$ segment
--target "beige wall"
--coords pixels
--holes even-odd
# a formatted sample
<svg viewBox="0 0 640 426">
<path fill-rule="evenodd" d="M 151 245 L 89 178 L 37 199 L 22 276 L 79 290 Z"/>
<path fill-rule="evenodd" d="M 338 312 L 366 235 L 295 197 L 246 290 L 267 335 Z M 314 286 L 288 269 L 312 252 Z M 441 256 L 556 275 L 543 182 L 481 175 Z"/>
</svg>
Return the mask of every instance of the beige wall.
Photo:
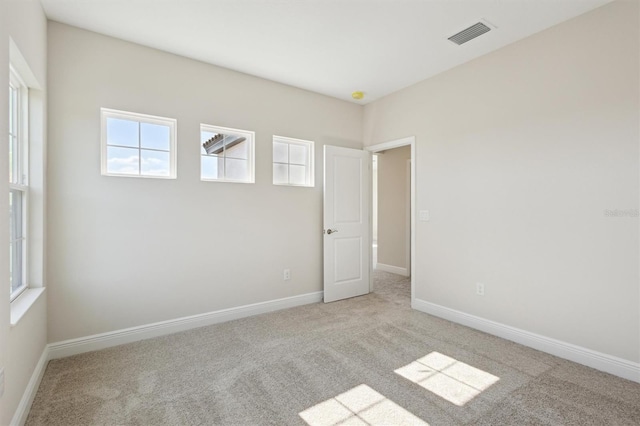
<svg viewBox="0 0 640 426">
<path fill-rule="evenodd" d="M 378 254 L 377 263 L 407 269 L 407 274 L 411 273 L 407 267 L 410 254 L 407 249 L 408 242 L 407 227 L 408 223 L 407 216 L 409 208 L 407 160 L 411 157 L 410 145 L 386 151 L 378 155 Z"/>
<path fill-rule="evenodd" d="M 49 341 L 57 341 L 322 290 L 322 149 L 325 144 L 353 147 L 362 147 L 362 110 L 360 106 L 56 23 L 49 23 L 49 144 Z M 105 177 L 100 175 L 100 106 L 178 119 L 178 180 Z M 200 160 L 199 123 L 256 131 L 256 184 L 201 182 L 199 178 Z M 272 186 L 272 138 L 273 134 L 315 141 L 316 188 Z M 291 280 L 283 282 L 283 268 L 291 269 Z"/>
<path fill-rule="evenodd" d="M 417 222 L 416 261 L 416 298 L 636 362 L 640 361 L 638 217 L 608 217 L 604 210 L 639 209 L 639 45 L 638 2 L 617 1 L 365 106 L 365 145 L 370 145 L 415 134 L 417 145 L 417 210 L 429 209 L 430 222 Z M 485 283 L 485 297 L 475 295 L 475 282 Z"/>
<path fill-rule="evenodd" d="M 7 25 L 8 17 L 8 1 L 0 0 L 0 134 L 0 146 L 8 146 L 8 84 L 9 80 L 9 34 Z M 0 291 L 0 368 L 7 368 L 9 335 L 10 327 L 10 314 L 9 295 L 7 291 Z M 5 388 L 5 395 L 0 398 L 0 423 L 6 424 L 15 410 L 8 401 L 10 395 Z M 9 252 L 7 244 L 0 244 L 0 276 L 9 278 Z M 9 241 L 9 216 L 3 213 L 0 217 L 0 241 Z M 0 176 L 8 176 L 9 170 L 8 155 L 0 155 Z M 0 211 L 8 212 L 8 198 L 3 195 L 0 199 Z M 9 191 L 7 179 L 0 179 L 0 190 L 5 194 Z M 5 286 L 9 285 L 6 278 L 0 281 Z"/>
<path fill-rule="evenodd" d="M 10 312 L 8 292 L 0 290 L 0 368 L 5 367 L 5 394 L 0 400 L 0 424 L 8 425 L 12 418 L 46 344 L 46 300 L 42 296 L 29 310 L 16 326 L 10 327 Z M 47 22 L 39 1 L 26 0 L 4 1 L 0 2 L 0 82 L 0 139 L 2 146 L 8 147 L 8 89 L 9 37 L 11 37 L 26 60 L 38 83 L 44 89 L 46 85 L 46 34 Z M 8 244 L 0 244 L 0 276 L 8 278 Z M 8 242 L 8 215 L 2 214 L 0 221 L 0 240 Z M 8 166 L 7 155 L 0 155 L 0 176 L 8 176 Z M 8 196 L 0 197 L 0 211 L 8 212 Z M 0 186 L 2 191 L 8 192 L 8 181 L 2 178 Z M 34 200 L 42 209 L 42 195 L 40 191 Z M 44 101 L 46 92 L 41 92 L 38 96 L 38 101 Z M 41 239 L 32 248 L 41 247 Z M 7 280 L 2 280 L 6 290 Z M 36 259 L 41 262 L 41 253 Z M 41 223 L 36 227 L 41 231 Z M 37 285 L 44 284 L 38 281 Z"/>
<path fill-rule="evenodd" d="M 271 185 L 271 134 L 316 140 L 316 182 L 321 182 L 322 144 L 358 147 L 363 137 L 367 146 L 415 134 L 417 143 L 417 209 L 430 209 L 431 222 L 417 222 L 416 294 L 418 298 L 634 361 L 640 361 L 638 218 L 605 216 L 605 210 L 638 208 L 638 109 L 638 2 L 618 1 L 371 104 L 364 109 L 351 104 L 50 22 L 50 183 L 48 304 L 41 297 L 17 326 L 10 329 L 8 295 L 0 291 L 0 367 L 5 367 L 5 394 L 0 400 L 0 425 L 9 423 L 47 339 L 46 321 L 48 316 L 50 342 L 250 303 L 321 290 L 321 188 L 291 188 Z M 99 110 L 101 106 L 178 118 L 178 179 L 174 181 L 100 177 Z M 256 130 L 256 185 L 199 182 L 199 123 Z M 14 39 L 43 88 L 47 82 L 46 20 L 37 0 L 0 0 L 0 81 L 8 81 L 8 36 Z M 7 143 L 7 84 L 1 84 L 0 101 L 0 142 Z M 8 276 L 8 246 L 0 245 L 0 276 Z M 0 239 L 8 239 L 7 215 L 1 218 Z M 486 283 L 485 297 L 474 294 L 476 281 Z M 7 175 L 7 157 L 0 155 L 0 175 Z M 292 281 L 282 281 L 282 268 L 291 268 Z M 7 211 L 7 197 L 0 197 L 0 210 Z"/>
</svg>

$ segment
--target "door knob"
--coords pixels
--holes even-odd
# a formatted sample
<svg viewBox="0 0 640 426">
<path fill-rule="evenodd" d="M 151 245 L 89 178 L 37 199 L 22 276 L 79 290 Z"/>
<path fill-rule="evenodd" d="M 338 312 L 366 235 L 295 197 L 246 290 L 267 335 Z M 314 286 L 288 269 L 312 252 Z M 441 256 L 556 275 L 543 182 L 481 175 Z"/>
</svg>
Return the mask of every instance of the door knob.
<svg viewBox="0 0 640 426">
<path fill-rule="evenodd" d="M 329 229 L 328 231 L 327 229 L 327 234 L 330 234 L 338 232 L 338 230 L 336 229 Z"/>
</svg>

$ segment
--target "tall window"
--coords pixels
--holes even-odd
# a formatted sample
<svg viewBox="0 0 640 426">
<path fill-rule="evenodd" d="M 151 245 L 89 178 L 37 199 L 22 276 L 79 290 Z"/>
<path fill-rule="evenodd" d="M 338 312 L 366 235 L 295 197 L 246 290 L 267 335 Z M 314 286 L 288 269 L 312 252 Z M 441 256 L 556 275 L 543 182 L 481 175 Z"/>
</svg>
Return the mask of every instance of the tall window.
<svg viewBox="0 0 640 426">
<path fill-rule="evenodd" d="M 101 108 L 102 132 L 102 175 L 166 178 L 176 178 L 176 119 L 113 110 Z"/>
<path fill-rule="evenodd" d="M 289 138 L 278 136 L 273 136 L 273 184 L 278 185 L 284 185 L 314 187 L 314 143 L 311 141 Z"/>
<path fill-rule="evenodd" d="M 10 229 L 9 238 L 10 270 L 10 297 L 12 301 L 27 287 L 27 254 L 27 227 L 29 186 L 28 185 L 28 91 L 27 86 L 17 73 L 11 67 L 9 86 L 9 205 Z"/>
<path fill-rule="evenodd" d="M 254 183 L 254 132 L 201 124 L 201 137 L 200 141 L 201 157 L 201 180 L 212 181 Z"/>
</svg>

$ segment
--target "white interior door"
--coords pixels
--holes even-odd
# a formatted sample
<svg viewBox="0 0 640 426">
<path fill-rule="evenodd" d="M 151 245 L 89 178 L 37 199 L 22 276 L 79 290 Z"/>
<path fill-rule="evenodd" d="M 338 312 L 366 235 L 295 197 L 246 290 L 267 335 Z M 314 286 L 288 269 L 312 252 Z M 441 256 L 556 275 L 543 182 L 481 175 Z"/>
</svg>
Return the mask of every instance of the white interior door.
<svg viewBox="0 0 640 426">
<path fill-rule="evenodd" d="M 325 145 L 324 150 L 324 301 L 329 302 L 367 294 L 370 288 L 370 252 L 371 248 L 370 233 L 370 174 L 371 154 L 365 151 Z"/>
</svg>

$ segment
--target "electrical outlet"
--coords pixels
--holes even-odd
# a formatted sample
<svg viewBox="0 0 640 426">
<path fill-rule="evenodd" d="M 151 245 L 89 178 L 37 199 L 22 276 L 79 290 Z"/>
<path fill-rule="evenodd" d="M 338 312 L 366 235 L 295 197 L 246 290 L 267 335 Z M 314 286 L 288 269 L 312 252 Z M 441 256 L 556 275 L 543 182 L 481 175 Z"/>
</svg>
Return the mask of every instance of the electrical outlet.
<svg viewBox="0 0 640 426">
<path fill-rule="evenodd" d="M 286 280 L 290 280 L 291 278 L 291 276 L 290 269 L 284 269 L 283 274 L 283 279 Z"/>
<path fill-rule="evenodd" d="M 0 369 L 0 398 L 3 396 L 4 392 L 4 368 Z"/>
<path fill-rule="evenodd" d="M 476 283 L 476 291 L 477 295 L 484 296 L 485 292 L 485 287 L 483 283 Z"/>
</svg>

